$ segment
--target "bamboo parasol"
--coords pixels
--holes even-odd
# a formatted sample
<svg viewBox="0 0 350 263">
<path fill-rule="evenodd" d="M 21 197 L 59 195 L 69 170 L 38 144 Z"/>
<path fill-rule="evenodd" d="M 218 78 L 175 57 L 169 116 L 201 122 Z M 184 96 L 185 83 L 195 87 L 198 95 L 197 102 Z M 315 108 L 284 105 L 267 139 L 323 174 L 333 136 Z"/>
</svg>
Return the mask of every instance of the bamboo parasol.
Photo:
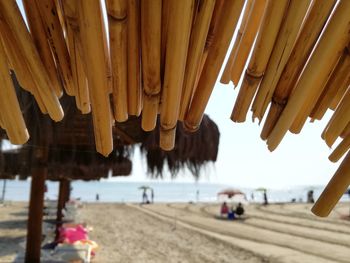
<svg viewBox="0 0 350 263">
<path fill-rule="evenodd" d="M 329 160 L 333 162 L 337 162 L 350 148 L 350 136 L 348 135 L 347 135 L 331 154 L 329 157 Z"/>
</svg>

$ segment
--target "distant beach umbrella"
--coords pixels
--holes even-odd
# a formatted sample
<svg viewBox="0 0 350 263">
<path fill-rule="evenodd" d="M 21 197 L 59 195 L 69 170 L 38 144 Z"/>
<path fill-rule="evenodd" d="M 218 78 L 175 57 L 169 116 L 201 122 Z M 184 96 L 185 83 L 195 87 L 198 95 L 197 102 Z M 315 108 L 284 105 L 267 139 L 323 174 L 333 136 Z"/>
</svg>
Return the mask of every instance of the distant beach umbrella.
<svg viewBox="0 0 350 263">
<path fill-rule="evenodd" d="M 241 191 L 237 189 L 229 188 L 227 189 L 225 189 L 219 192 L 218 195 L 225 195 L 229 197 L 230 198 L 236 195 L 241 195 L 245 196 L 245 194 Z"/>
<path fill-rule="evenodd" d="M 146 185 L 143 185 L 137 188 L 140 190 L 144 190 L 153 189 L 151 187 Z"/>
<path fill-rule="evenodd" d="M 256 188 L 255 191 L 266 192 L 267 190 L 267 189 L 263 187 L 258 187 L 260 188 Z"/>
</svg>

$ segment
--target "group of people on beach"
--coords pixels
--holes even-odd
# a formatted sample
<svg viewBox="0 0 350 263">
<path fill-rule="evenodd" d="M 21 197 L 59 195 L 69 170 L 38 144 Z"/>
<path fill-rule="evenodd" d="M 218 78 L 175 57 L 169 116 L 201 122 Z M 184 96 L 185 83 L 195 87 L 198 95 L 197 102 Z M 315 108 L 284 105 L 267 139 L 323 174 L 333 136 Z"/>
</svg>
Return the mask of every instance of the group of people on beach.
<svg viewBox="0 0 350 263">
<path fill-rule="evenodd" d="M 234 210 L 234 207 L 232 206 L 229 208 L 226 202 L 223 202 L 222 206 L 221 207 L 221 212 L 220 210 L 221 217 L 228 217 L 226 218 L 231 220 L 235 219 L 237 216 L 239 217 L 243 215 L 244 213 L 244 208 L 241 202 L 240 204 L 240 201 Z"/>
</svg>

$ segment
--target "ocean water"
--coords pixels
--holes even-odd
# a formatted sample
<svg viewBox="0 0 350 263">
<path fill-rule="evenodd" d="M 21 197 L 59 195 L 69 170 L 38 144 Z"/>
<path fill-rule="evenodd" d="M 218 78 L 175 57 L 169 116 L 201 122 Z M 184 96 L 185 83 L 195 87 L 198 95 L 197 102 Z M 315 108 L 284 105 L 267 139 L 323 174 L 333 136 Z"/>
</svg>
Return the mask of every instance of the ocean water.
<svg viewBox="0 0 350 263">
<path fill-rule="evenodd" d="M 217 193 L 222 190 L 229 187 L 239 189 L 246 194 L 247 199 L 250 201 L 259 202 L 263 201 L 262 193 L 250 188 L 243 188 L 227 185 L 203 183 L 189 183 L 167 182 L 111 182 L 107 181 L 91 182 L 76 181 L 72 183 L 72 192 L 71 196 L 88 202 L 95 201 L 97 193 L 101 202 L 141 202 L 142 198 L 142 191 L 138 188 L 144 184 L 154 189 L 154 202 L 217 202 L 218 198 Z M 323 186 L 303 186 L 301 187 L 292 187 L 288 189 L 268 189 L 267 191 L 269 202 L 290 202 L 293 198 L 297 201 L 306 201 L 307 191 L 313 188 L 314 192 L 314 197 L 316 200 L 323 190 Z M 6 187 L 5 200 L 22 201 L 28 201 L 29 197 L 30 181 L 7 180 Z M 58 193 L 58 182 L 47 182 L 48 190 L 44 198 L 57 199 Z M 3 180 L 0 180 L 0 198 L 1 198 L 3 186 Z M 341 201 L 349 201 L 349 195 L 344 195 Z M 255 196 L 252 201 L 252 194 Z M 148 193 L 150 198 L 150 191 Z"/>
</svg>

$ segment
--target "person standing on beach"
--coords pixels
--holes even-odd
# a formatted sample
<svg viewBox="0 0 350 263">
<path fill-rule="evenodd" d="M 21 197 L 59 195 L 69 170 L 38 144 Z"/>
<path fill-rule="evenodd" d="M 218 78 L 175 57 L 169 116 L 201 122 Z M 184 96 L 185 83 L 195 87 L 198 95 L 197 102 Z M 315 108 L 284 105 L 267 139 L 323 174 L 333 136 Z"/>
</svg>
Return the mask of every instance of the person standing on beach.
<svg viewBox="0 0 350 263">
<path fill-rule="evenodd" d="M 264 202 L 263 204 L 266 205 L 268 205 L 267 191 L 265 190 L 263 194 Z"/>
<path fill-rule="evenodd" d="M 151 203 L 154 203 L 154 191 L 155 190 L 151 189 Z"/>
<path fill-rule="evenodd" d="M 146 189 L 144 189 L 142 197 L 142 203 L 148 203 L 148 197 L 146 191 Z"/>
<path fill-rule="evenodd" d="M 97 192 L 96 197 L 96 201 L 99 201 L 99 194 Z"/>
</svg>

